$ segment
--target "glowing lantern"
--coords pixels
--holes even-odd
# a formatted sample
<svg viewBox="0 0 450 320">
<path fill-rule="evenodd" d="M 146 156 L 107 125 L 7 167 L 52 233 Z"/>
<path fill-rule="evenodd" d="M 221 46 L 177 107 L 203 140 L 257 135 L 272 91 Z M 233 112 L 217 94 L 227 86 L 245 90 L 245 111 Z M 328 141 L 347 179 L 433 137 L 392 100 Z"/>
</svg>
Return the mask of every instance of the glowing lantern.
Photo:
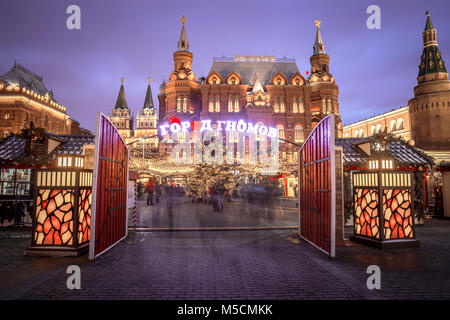
<svg viewBox="0 0 450 320">
<path fill-rule="evenodd" d="M 420 244 L 415 238 L 414 217 L 411 194 L 412 194 L 412 173 L 409 171 L 397 171 L 394 159 L 387 157 L 380 156 L 369 158 L 366 170 L 354 173 L 352 178 L 353 192 L 354 222 L 354 235 L 350 237 L 351 240 L 371 245 L 379 248 L 390 247 L 416 247 Z"/>
<path fill-rule="evenodd" d="M 88 250 L 90 236 L 92 192 L 92 170 L 80 169 L 82 158 L 60 157 L 58 161 L 62 168 L 54 169 L 42 169 L 36 170 L 35 181 L 35 206 L 33 214 L 33 221 L 31 247 L 24 252 L 30 255 L 77 255 Z"/>
</svg>

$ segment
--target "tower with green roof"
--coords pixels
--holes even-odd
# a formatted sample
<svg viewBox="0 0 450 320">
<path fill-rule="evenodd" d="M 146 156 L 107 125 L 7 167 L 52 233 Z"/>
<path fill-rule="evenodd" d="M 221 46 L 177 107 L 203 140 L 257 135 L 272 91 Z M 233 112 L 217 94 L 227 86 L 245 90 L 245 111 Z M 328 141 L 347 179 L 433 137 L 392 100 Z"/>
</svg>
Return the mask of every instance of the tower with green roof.
<svg viewBox="0 0 450 320">
<path fill-rule="evenodd" d="M 419 71 L 417 79 L 418 83 L 414 89 L 414 97 L 408 102 L 410 114 L 412 137 L 416 146 L 427 151 L 450 151 L 450 82 L 448 78 L 448 74 L 442 54 L 438 47 L 437 32 L 431 20 L 430 13 L 426 12 L 427 18 L 425 28 L 422 34 L 423 38 L 423 49 L 419 66 Z"/>
<path fill-rule="evenodd" d="M 429 11 L 426 12 L 427 18 L 425 29 L 422 34 L 423 36 L 423 52 L 421 58 L 421 62 L 419 66 L 419 70 L 418 79 L 419 83 L 425 81 L 436 79 L 448 78 L 448 74 L 446 69 L 444 60 L 438 47 L 437 36 L 437 32 L 433 25 L 431 19 Z"/>
</svg>

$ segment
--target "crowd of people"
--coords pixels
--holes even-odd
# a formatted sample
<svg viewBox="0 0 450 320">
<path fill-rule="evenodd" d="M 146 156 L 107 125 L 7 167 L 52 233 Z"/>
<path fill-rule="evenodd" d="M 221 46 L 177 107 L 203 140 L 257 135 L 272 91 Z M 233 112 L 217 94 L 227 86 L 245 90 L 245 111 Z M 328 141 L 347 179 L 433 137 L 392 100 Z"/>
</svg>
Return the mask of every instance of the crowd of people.
<svg viewBox="0 0 450 320">
<path fill-rule="evenodd" d="M 153 206 L 161 203 L 161 197 L 164 196 L 166 205 L 170 214 L 175 201 L 174 197 L 178 197 L 184 194 L 194 202 L 199 201 L 212 205 L 213 212 L 222 212 L 226 202 L 231 202 L 233 198 L 240 198 L 247 202 L 249 206 L 261 207 L 273 210 L 275 215 L 281 214 L 279 199 L 279 186 L 274 182 L 267 179 L 258 182 L 252 181 L 246 184 L 241 185 L 237 183 L 231 188 L 226 188 L 224 181 L 217 181 L 215 184 L 206 186 L 201 199 L 196 199 L 189 191 L 189 186 L 184 187 L 172 181 L 162 183 L 151 178 L 144 182 L 138 182 L 137 190 L 138 194 L 137 199 L 146 201 L 147 206 Z"/>
</svg>

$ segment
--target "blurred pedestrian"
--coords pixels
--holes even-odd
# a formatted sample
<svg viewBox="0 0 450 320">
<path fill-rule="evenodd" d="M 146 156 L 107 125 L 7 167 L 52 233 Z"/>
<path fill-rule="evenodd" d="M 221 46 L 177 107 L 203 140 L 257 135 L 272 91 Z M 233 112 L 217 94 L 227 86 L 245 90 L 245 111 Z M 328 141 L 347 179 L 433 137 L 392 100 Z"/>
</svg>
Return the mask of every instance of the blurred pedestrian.
<svg viewBox="0 0 450 320">
<path fill-rule="evenodd" d="M 224 185 L 223 181 L 220 181 L 217 187 L 217 193 L 218 209 L 219 211 L 223 211 L 224 207 L 224 203 L 225 197 L 226 189 Z"/>
<path fill-rule="evenodd" d="M 166 204 L 167 214 L 169 226 L 170 229 L 173 228 L 174 217 L 173 216 L 173 208 L 175 199 L 175 195 L 176 189 L 175 191 L 175 186 L 171 184 L 167 184 L 169 185 L 166 185 Z"/>
<path fill-rule="evenodd" d="M 147 206 L 149 205 L 154 206 L 153 200 L 153 196 L 155 188 L 155 185 L 152 179 L 149 179 L 148 183 L 147 184 L 147 190 L 148 194 L 147 201 Z"/>
<path fill-rule="evenodd" d="M 159 201 L 161 194 L 162 190 L 161 185 L 158 181 L 155 186 L 155 196 L 156 204 L 159 204 L 160 203 L 160 199 Z"/>
<path fill-rule="evenodd" d="M 137 199 L 139 200 L 143 200 L 143 186 L 141 181 L 139 181 L 137 185 Z"/>
</svg>

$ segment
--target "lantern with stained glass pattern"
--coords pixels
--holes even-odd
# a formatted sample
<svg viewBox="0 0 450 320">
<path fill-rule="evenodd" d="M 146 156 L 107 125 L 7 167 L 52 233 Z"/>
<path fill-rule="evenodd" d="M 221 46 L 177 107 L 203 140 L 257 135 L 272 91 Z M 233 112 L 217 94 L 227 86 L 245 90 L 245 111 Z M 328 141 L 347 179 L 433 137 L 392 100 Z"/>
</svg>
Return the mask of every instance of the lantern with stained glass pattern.
<svg viewBox="0 0 450 320">
<path fill-rule="evenodd" d="M 391 157 L 383 156 L 369 158 L 366 170 L 354 173 L 352 178 L 353 186 L 354 228 L 354 234 L 351 238 L 351 240 L 375 246 L 380 248 L 384 247 L 401 246 L 418 246 L 419 242 L 415 238 L 414 218 L 412 204 L 412 172 L 396 170 L 396 165 L 395 160 Z"/>
<path fill-rule="evenodd" d="M 35 205 L 33 220 L 31 246 L 26 252 L 28 254 L 54 254 L 77 255 L 88 249 L 90 237 L 90 224 L 92 196 L 92 170 L 73 168 L 40 169 L 36 171 L 36 180 L 34 193 Z"/>
</svg>

